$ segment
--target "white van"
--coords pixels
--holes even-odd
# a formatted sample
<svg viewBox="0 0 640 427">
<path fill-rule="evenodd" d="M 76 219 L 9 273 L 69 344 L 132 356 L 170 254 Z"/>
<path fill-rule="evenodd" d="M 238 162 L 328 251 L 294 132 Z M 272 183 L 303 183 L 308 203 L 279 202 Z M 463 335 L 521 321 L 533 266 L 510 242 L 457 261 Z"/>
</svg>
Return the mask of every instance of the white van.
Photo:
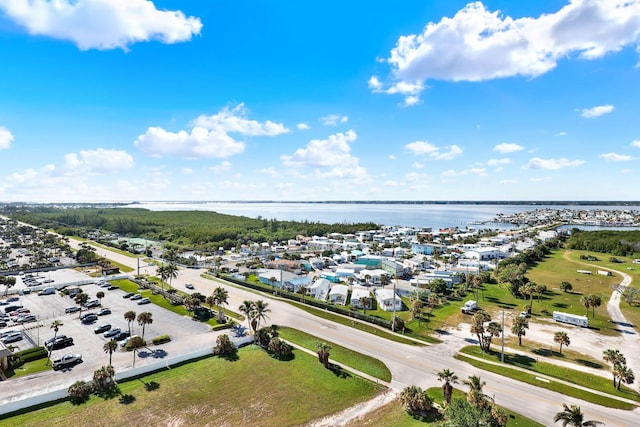
<svg viewBox="0 0 640 427">
<path fill-rule="evenodd" d="M 38 292 L 38 296 L 47 295 L 55 294 L 56 289 L 53 287 L 47 287 Z"/>
</svg>

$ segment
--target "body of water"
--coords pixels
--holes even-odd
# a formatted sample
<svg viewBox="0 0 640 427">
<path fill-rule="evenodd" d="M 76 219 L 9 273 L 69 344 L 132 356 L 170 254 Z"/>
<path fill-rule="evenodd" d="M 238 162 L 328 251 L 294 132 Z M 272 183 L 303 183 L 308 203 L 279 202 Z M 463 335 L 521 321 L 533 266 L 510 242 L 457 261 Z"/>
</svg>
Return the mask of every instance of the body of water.
<svg viewBox="0 0 640 427">
<path fill-rule="evenodd" d="M 553 209 L 600 210 L 621 210 L 638 209 L 625 206 L 562 206 L 491 204 L 424 204 L 402 203 L 303 203 L 269 202 L 142 202 L 126 206 L 148 209 L 154 211 L 188 211 L 192 210 L 211 211 L 225 214 L 257 218 L 328 223 L 354 223 L 371 222 L 382 225 L 394 226 L 395 225 L 421 228 L 430 227 L 435 230 L 449 227 L 502 228 L 513 228 L 507 224 L 476 224 L 480 222 L 490 221 L 499 213 L 507 215 L 515 213 L 547 208 Z"/>
</svg>

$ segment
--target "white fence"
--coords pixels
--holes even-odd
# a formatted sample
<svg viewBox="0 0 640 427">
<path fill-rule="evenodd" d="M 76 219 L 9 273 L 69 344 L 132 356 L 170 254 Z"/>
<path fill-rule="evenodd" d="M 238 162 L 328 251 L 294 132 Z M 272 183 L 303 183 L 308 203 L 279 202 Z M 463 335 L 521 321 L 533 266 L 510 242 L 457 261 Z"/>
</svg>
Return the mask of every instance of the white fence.
<svg viewBox="0 0 640 427">
<path fill-rule="evenodd" d="M 169 369 L 174 365 L 190 360 L 212 354 L 213 347 L 206 347 L 195 351 L 159 361 L 116 373 L 115 377 L 116 381 L 120 381 L 162 369 Z M 66 398 L 68 387 L 65 387 L 22 399 L 8 402 L 3 402 L 0 406 L 0 415 L 2 415 L 44 403 Z M 240 347 L 252 343 L 254 338 L 252 336 L 236 337 L 229 336 L 236 347 Z M 91 381 L 93 378 L 78 378 L 74 380 L 80 380 Z M 10 380 L 8 380 L 4 385 L 10 385 Z"/>
</svg>

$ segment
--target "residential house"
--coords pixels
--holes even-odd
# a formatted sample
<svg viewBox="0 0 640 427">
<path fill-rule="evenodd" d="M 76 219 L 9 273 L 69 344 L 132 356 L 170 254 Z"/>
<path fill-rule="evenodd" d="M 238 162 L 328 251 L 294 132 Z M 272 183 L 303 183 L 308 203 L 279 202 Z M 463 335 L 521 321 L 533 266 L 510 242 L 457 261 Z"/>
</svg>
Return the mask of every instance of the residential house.
<svg viewBox="0 0 640 427">
<path fill-rule="evenodd" d="M 395 310 L 398 311 L 402 310 L 403 306 L 402 301 L 393 289 L 384 288 L 380 289 L 376 289 L 374 292 L 378 307 L 379 308 L 385 311 L 393 311 L 395 305 Z"/>
</svg>

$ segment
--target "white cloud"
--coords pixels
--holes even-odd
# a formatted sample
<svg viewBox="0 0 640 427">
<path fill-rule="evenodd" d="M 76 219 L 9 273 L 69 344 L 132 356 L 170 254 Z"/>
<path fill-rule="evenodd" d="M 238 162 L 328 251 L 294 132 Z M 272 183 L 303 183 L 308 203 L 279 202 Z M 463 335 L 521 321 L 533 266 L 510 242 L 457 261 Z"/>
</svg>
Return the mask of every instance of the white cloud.
<svg viewBox="0 0 640 427">
<path fill-rule="evenodd" d="M 190 131 L 181 130 L 177 132 L 171 132 L 159 127 L 149 127 L 144 135 L 140 135 L 133 144 L 144 153 L 155 157 L 168 156 L 175 156 L 189 158 L 211 157 L 218 158 L 223 158 L 242 153 L 245 148 L 245 143 L 241 141 L 236 141 L 229 133 L 235 133 L 245 136 L 275 136 L 290 132 L 288 128 L 281 124 L 270 121 L 260 122 L 246 119 L 247 110 L 244 108 L 244 104 L 240 104 L 232 109 L 225 108 L 217 114 L 210 116 L 200 116 L 193 121 Z"/>
<path fill-rule="evenodd" d="M 628 155 L 624 155 L 611 152 L 609 153 L 600 154 L 598 157 L 606 161 L 613 162 L 629 161 L 632 160 L 632 157 Z"/>
<path fill-rule="evenodd" d="M 635 140 L 630 143 L 630 146 L 638 148 L 640 148 L 640 140 Z"/>
<path fill-rule="evenodd" d="M 559 137 L 562 137 L 567 135 L 567 132 L 563 131 L 561 131 L 557 133 L 553 136 Z"/>
<path fill-rule="evenodd" d="M 232 166 L 231 162 L 227 161 L 222 161 L 222 162 L 209 168 L 212 171 L 217 174 L 229 171 L 232 167 Z"/>
<path fill-rule="evenodd" d="M 416 96 L 410 95 L 412 96 L 406 96 L 403 101 L 402 106 L 406 107 L 410 107 L 415 105 L 419 103 L 421 103 L 421 99 L 417 96 Z"/>
<path fill-rule="evenodd" d="M 500 159 L 489 159 L 487 162 L 487 166 L 497 166 L 509 164 L 511 163 L 511 159 L 509 158 L 502 158 Z"/>
<path fill-rule="evenodd" d="M 421 82 L 407 82 L 403 81 L 395 82 L 385 89 L 383 84 L 376 76 L 372 76 L 368 81 L 368 87 L 375 93 L 397 94 L 401 94 L 405 96 L 402 106 L 407 107 L 415 105 L 421 102 L 419 95 L 424 89 L 424 84 Z"/>
<path fill-rule="evenodd" d="M 614 105 L 603 105 L 597 106 L 591 108 L 581 109 L 581 116 L 585 118 L 589 118 L 590 119 L 599 117 L 606 114 L 611 113 L 614 109 Z"/>
<path fill-rule="evenodd" d="M 389 160 L 396 160 L 396 156 L 392 154 L 391 153 L 388 157 Z"/>
<path fill-rule="evenodd" d="M 323 124 L 325 126 L 335 126 L 339 123 L 347 123 L 348 121 L 348 116 L 343 116 L 336 114 L 331 114 L 320 118 L 320 120 Z"/>
<path fill-rule="evenodd" d="M 6 127 L 2 126 L 0 126 L 0 150 L 8 149 L 13 141 L 14 137 L 12 133 Z"/>
<path fill-rule="evenodd" d="M 455 177 L 468 175 L 470 174 L 480 176 L 487 176 L 486 168 L 468 168 L 470 169 L 465 169 L 458 171 L 452 169 L 442 172 L 442 177 Z"/>
<path fill-rule="evenodd" d="M 351 148 L 349 144 L 357 139 L 357 134 L 352 129 L 346 132 L 334 134 L 323 140 L 315 139 L 310 141 L 305 148 L 300 148 L 295 151 L 293 155 L 282 155 L 281 159 L 286 166 L 295 167 L 311 166 L 314 167 L 333 167 L 341 165 L 351 162 Z"/>
<path fill-rule="evenodd" d="M 309 130 L 312 128 L 306 123 L 298 123 L 296 126 L 298 130 Z"/>
<path fill-rule="evenodd" d="M 582 165 L 586 162 L 582 160 L 569 160 L 565 158 L 555 159 L 544 159 L 536 157 L 529 160 L 529 162 L 523 167 L 524 169 L 545 170 L 558 170 L 563 168 L 572 167 L 577 167 Z"/>
<path fill-rule="evenodd" d="M 520 151 L 524 149 L 524 147 L 520 145 L 512 143 L 503 143 L 495 146 L 494 145 L 493 151 L 496 152 L 503 154 L 511 153 Z"/>
<path fill-rule="evenodd" d="M 595 59 L 637 43 L 640 36 L 640 2 L 636 0 L 573 0 L 559 10 L 536 17 L 511 18 L 498 11 L 491 12 L 479 1 L 468 4 L 451 18 L 445 16 L 438 22 L 429 22 L 420 33 L 400 36 L 387 61 L 391 68 L 390 79 L 396 83 L 405 82 L 412 84 L 429 80 L 460 81 L 479 81 L 516 76 L 535 77 L 553 70 L 560 59 L 576 57 L 588 60 Z M 380 86 L 371 89 L 382 90 Z"/>
<path fill-rule="evenodd" d="M 72 153 L 65 155 L 65 169 L 70 173 L 75 173 L 79 174 L 86 173 L 107 173 L 115 171 L 130 169 L 133 167 L 134 163 L 132 156 L 125 151 L 119 150 L 108 150 L 100 148 L 96 150 L 81 150 L 78 154 Z"/>
<path fill-rule="evenodd" d="M 186 167 L 180 169 L 181 173 L 185 175 L 189 175 L 193 174 L 193 169 Z"/>
<path fill-rule="evenodd" d="M 632 172 L 632 170 L 630 169 L 623 169 L 619 172 L 622 174 L 628 174 Z"/>
<path fill-rule="evenodd" d="M 202 23 L 198 17 L 186 17 L 182 11 L 158 10 L 152 1 L 145 0 L 0 0 L 0 8 L 4 14 L 33 35 L 40 35 L 74 42 L 81 50 L 94 49 L 111 49 L 120 48 L 125 49 L 133 43 L 155 40 L 168 44 L 190 40 L 192 36 L 200 34 Z"/>
<path fill-rule="evenodd" d="M 269 167 L 267 168 L 263 168 L 258 170 L 259 173 L 271 176 L 272 177 L 279 177 L 282 175 L 273 167 Z"/>
<path fill-rule="evenodd" d="M 379 91 L 381 90 L 383 85 L 382 84 L 379 80 L 377 76 L 371 76 L 371 77 L 368 81 L 368 87 L 374 91 L 375 92 Z"/>
<path fill-rule="evenodd" d="M 422 169 L 424 168 L 424 164 L 423 163 L 415 162 L 414 161 L 413 166 L 416 169 Z"/>
<path fill-rule="evenodd" d="M 426 141 L 416 141 L 405 145 L 405 148 L 417 156 L 427 156 L 432 159 L 437 160 L 450 160 L 462 154 L 463 150 L 456 145 L 452 145 L 443 149 L 440 148 Z"/>
</svg>

